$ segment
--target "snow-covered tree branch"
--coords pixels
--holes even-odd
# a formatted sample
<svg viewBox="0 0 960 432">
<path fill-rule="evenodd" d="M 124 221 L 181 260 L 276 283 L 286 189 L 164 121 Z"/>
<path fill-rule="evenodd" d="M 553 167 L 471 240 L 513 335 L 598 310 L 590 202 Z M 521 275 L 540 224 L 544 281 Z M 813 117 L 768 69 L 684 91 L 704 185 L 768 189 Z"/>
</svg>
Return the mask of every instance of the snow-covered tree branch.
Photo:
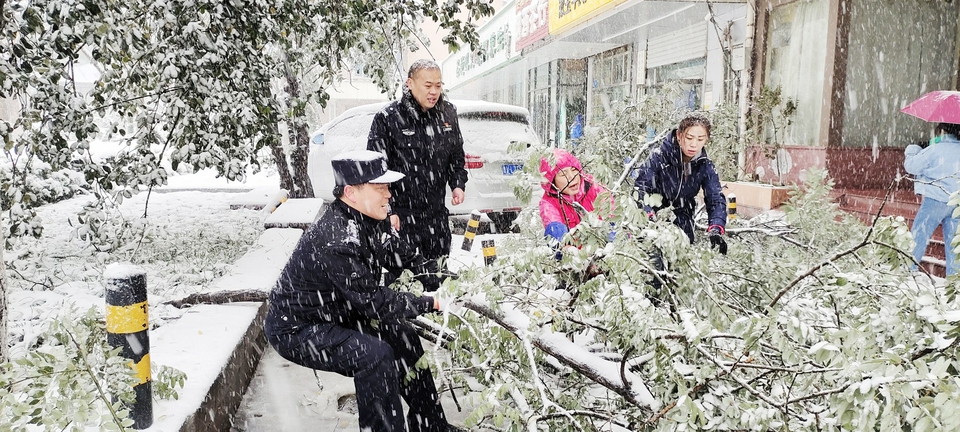
<svg viewBox="0 0 960 432">
<path fill-rule="evenodd" d="M 781 217 L 738 222 L 729 229 L 730 255 L 719 256 L 700 243 L 691 246 L 669 220 L 650 221 L 624 194 L 617 203 L 615 242 L 605 244 L 611 221 L 590 218 L 570 233 L 560 261 L 541 238 L 536 214 L 520 214 L 521 238 L 498 248 L 503 252 L 491 267 L 466 270 L 445 289 L 460 299 L 461 309 L 440 320 L 455 338 L 444 343 L 451 369 L 466 374 L 459 383 L 482 393 L 482 403 L 469 421 L 502 430 L 577 430 L 614 424 L 626 429 L 676 430 L 681 424 L 694 429 L 882 429 L 887 425 L 946 425 L 959 388 L 953 380 L 959 309 L 929 277 L 910 277 L 909 232 L 901 219 L 883 217 L 867 227 L 840 213 L 829 199 L 830 181 L 815 171 L 806 190 L 795 190 Z M 584 270 L 592 262 L 602 269 L 591 279 Z M 664 259 L 662 271 L 651 263 L 654 251 Z M 921 395 L 943 395 L 936 404 Z"/>
</svg>

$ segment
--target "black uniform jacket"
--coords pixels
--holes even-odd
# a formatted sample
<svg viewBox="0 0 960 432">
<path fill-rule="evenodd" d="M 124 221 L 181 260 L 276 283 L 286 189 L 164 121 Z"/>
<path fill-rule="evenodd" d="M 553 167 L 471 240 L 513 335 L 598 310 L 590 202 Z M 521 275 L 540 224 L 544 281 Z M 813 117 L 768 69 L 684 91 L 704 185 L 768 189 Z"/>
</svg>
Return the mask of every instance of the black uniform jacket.
<svg viewBox="0 0 960 432">
<path fill-rule="evenodd" d="M 444 201 L 447 185 L 452 190 L 456 188 L 464 189 L 468 178 L 464 163 L 463 140 L 459 125 L 456 107 L 441 97 L 433 108 L 424 111 L 406 87 L 403 97 L 387 106 L 375 115 L 368 138 L 368 150 L 379 151 L 387 156 L 389 169 L 405 174 L 404 178 L 391 184 L 392 199 L 391 204 L 393 212 L 401 215 L 422 214 L 439 217 L 449 216 Z"/>
<path fill-rule="evenodd" d="M 658 149 L 654 149 L 647 160 L 639 167 L 639 174 L 635 181 L 635 188 L 639 191 L 638 205 L 646 211 L 658 211 L 663 208 L 672 207 L 675 217 L 674 224 L 683 229 L 692 243 L 694 238 L 694 221 L 696 205 L 696 197 L 702 189 L 708 216 L 708 225 L 725 227 L 727 214 L 726 199 L 722 193 L 720 181 L 713 162 L 707 158 L 705 148 L 688 163 L 683 162 L 680 146 L 677 142 L 675 129 L 666 136 Z M 662 204 L 654 208 L 644 205 L 642 201 L 645 195 L 654 193 L 662 195 Z"/>
<path fill-rule="evenodd" d="M 436 290 L 440 283 L 436 261 L 427 261 L 399 239 L 390 229 L 389 223 L 367 217 L 338 200 L 334 200 L 318 221 L 303 234 L 269 296 L 270 305 L 266 321 L 266 331 L 270 336 L 296 331 L 304 326 L 329 324 L 356 328 L 356 323 L 373 320 L 410 318 L 432 311 L 434 298 L 396 291 L 382 285 L 383 268 L 397 277 L 404 269 L 410 269 L 428 290 Z"/>
</svg>

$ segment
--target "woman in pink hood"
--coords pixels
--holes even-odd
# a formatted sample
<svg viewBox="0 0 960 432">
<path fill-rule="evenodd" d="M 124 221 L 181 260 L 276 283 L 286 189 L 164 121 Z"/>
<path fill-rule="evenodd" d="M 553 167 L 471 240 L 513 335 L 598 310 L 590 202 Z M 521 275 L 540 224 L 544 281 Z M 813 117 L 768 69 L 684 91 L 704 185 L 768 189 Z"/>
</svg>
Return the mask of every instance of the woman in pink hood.
<svg viewBox="0 0 960 432">
<path fill-rule="evenodd" d="M 581 163 L 575 156 L 563 149 L 554 149 L 553 154 L 557 164 L 552 166 L 546 158 L 541 159 L 540 170 L 547 180 L 541 183 L 544 193 L 539 204 L 540 213 L 545 229 L 545 235 L 559 242 L 570 229 L 577 226 L 581 220 L 581 215 L 572 203 L 577 203 L 588 211 L 594 211 L 594 203 L 598 195 L 606 190 L 603 186 L 596 182 L 592 176 L 583 172 Z"/>
</svg>

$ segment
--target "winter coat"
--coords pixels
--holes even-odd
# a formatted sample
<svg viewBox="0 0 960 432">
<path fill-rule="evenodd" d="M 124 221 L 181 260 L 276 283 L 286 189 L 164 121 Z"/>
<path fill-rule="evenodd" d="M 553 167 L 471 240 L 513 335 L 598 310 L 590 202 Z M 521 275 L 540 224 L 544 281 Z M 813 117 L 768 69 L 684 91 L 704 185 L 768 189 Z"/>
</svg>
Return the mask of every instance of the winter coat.
<svg viewBox="0 0 960 432">
<path fill-rule="evenodd" d="M 588 211 L 593 211 L 596 198 L 601 193 L 605 191 L 604 187 L 595 182 L 594 178 L 588 174 L 582 172 L 582 165 L 576 157 L 565 150 L 555 148 L 554 155 L 557 161 L 555 166 L 551 166 L 545 158 L 541 160 L 540 171 L 547 180 L 541 183 L 544 193 L 539 204 L 540 214 L 545 228 L 547 228 L 548 235 L 555 237 L 552 233 L 559 233 L 561 238 L 569 229 L 578 226 L 582 218 L 579 212 L 572 203 L 577 203 Z M 581 172 L 580 190 L 574 195 L 559 194 L 553 182 L 559 171 L 570 166 Z M 562 224 L 562 227 L 557 225 L 551 226 L 551 224 Z"/>
<path fill-rule="evenodd" d="M 330 324 L 353 327 L 359 322 L 387 319 L 412 318 L 432 310 L 434 298 L 395 291 L 382 284 L 383 268 L 396 277 L 406 268 L 419 275 L 425 289 L 434 291 L 440 284 L 437 263 L 416 254 L 392 232 L 388 222 L 372 219 L 351 208 L 340 200 L 334 200 L 318 221 L 303 234 L 269 296 L 270 307 L 266 320 L 266 330 L 269 335 L 276 335 L 295 331 L 301 327 L 322 324 Z"/>
<path fill-rule="evenodd" d="M 583 116 L 580 114 L 576 114 L 574 122 L 571 128 L 570 137 L 573 140 L 575 140 L 583 137 Z"/>
<path fill-rule="evenodd" d="M 694 215 L 696 207 L 696 196 L 702 189 L 708 215 L 708 226 L 717 226 L 725 228 L 727 210 L 725 198 L 721 191 L 720 181 L 713 162 L 707 158 L 705 149 L 688 163 L 683 162 L 680 146 L 676 140 L 677 131 L 673 130 L 662 140 L 660 147 L 652 152 L 649 157 L 639 168 L 635 186 L 638 191 L 638 205 L 642 206 L 648 213 L 672 206 L 675 217 L 674 223 L 685 231 L 692 244 L 694 237 Z M 661 205 L 652 208 L 642 203 L 646 194 L 659 194 L 662 198 Z"/>
<path fill-rule="evenodd" d="M 944 134 L 938 143 L 922 148 L 917 145 L 909 145 L 905 150 L 904 169 L 915 177 L 914 185 L 916 193 L 923 195 L 924 197 L 947 203 L 951 194 L 960 190 L 960 140 L 954 135 Z"/>
<path fill-rule="evenodd" d="M 393 196 L 391 203 L 393 212 L 402 215 L 425 215 L 435 217 L 445 217 L 449 214 L 444 202 L 447 185 L 451 190 L 459 188 L 464 190 L 468 177 L 465 167 L 463 144 L 456 108 L 441 96 L 436 105 L 424 112 L 409 90 L 405 87 L 403 97 L 387 106 L 375 115 L 368 138 L 367 149 L 380 152 L 387 156 L 389 169 L 405 174 L 404 178 L 391 184 L 390 189 Z"/>
</svg>

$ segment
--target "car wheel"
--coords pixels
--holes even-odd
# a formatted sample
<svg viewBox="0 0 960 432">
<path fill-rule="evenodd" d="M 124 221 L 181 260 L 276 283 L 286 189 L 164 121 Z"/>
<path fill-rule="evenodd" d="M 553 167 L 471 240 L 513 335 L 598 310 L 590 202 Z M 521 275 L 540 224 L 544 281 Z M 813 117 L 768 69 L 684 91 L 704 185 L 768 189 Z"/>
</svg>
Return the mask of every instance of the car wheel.
<svg viewBox="0 0 960 432">
<path fill-rule="evenodd" d="M 506 212 L 492 212 L 487 214 L 493 223 L 498 233 L 502 233 L 519 232 L 519 227 L 515 227 L 512 222 L 518 217 L 518 212 L 512 211 Z"/>
</svg>

